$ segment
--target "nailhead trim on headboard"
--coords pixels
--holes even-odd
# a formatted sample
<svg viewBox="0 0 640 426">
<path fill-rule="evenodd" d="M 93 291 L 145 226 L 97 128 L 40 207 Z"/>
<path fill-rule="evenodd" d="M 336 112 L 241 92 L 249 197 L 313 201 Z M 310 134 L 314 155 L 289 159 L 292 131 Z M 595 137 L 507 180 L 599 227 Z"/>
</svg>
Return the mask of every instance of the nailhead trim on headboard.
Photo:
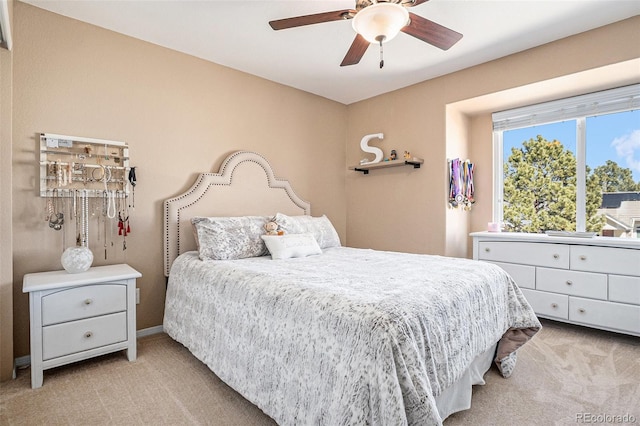
<svg viewBox="0 0 640 426">
<path fill-rule="evenodd" d="M 248 162 L 258 164 L 265 171 L 269 189 L 283 189 L 293 204 L 301 209 L 304 214 L 310 214 L 310 204 L 298 196 L 292 188 L 288 180 L 276 178 L 269 162 L 262 155 L 249 151 L 237 151 L 227 157 L 223 162 L 218 173 L 200 173 L 193 185 L 184 193 L 164 201 L 164 274 L 168 277 L 173 260 L 182 252 L 180 242 L 180 234 L 181 210 L 188 208 L 200 202 L 212 186 L 230 186 L 233 181 L 234 171 L 241 165 Z"/>
</svg>

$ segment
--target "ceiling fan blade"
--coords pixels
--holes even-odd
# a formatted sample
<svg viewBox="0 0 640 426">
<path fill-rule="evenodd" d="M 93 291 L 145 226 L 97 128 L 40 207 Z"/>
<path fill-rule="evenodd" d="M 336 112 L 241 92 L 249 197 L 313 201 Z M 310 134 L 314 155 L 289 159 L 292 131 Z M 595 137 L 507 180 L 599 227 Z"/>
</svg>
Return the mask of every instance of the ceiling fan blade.
<svg viewBox="0 0 640 426">
<path fill-rule="evenodd" d="M 279 30 L 327 22 L 350 19 L 355 15 L 356 11 L 347 9 L 348 10 L 342 10 L 301 16 L 271 21 L 268 24 L 275 30 Z"/>
<path fill-rule="evenodd" d="M 460 40 L 464 35 L 450 29 L 413 13 L 409 12 L 410 17 L 410 21 L 409 25 L 405 26 L 401 31 L 444 50 L 447 50 Z"/>
<path fill-rule="evenodd" d="M 408 7 L 412 7 L 417 6 L 430 0 L 408 0 L 404 2 L 402 2 L 402 4 L 403 6 Z"/>
<path fill-rule="evenodd" d="M 360 61 L 370 44 L 366 39 L 359 34 L 357 34 L 352 44 L 340 65 L 341 67 L 344 66 L 354 65 L 360 62 Z"/>
</svg>

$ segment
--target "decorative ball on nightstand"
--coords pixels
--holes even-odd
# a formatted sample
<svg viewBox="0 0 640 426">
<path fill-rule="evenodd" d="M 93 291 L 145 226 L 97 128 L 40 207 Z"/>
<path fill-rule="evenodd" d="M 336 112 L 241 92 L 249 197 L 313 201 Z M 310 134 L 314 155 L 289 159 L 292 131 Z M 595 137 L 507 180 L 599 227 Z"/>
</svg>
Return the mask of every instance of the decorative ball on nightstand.
<svg viewBox="0 0 640 426">
<path fill-rule="evenodd" d="M 62 255 L 61 260 L 63 268 L 69 273 L 78 273 L 87 271 L 91 267 L 93 260 L 93 254 L 88 247 L 78 246 L 66 248 Z"/>
</svg>

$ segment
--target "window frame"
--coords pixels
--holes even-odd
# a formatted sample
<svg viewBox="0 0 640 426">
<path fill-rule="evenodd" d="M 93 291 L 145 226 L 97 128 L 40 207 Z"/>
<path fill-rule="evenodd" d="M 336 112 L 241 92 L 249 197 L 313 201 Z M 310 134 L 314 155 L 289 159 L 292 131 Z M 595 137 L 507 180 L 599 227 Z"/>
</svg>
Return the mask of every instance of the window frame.
<svg viewBox="0 0 640 426">
<path fill-rule="evenodd" d="M 640 83 L 553 101 L 492 113 L 493 125 L 493 145 L 494 183 L 493 222 L 503 224 L 504 188 L 504 173 L 503 132 L 516 129 L 571 120 L 576 120 L 576 232 L 585 232 L 586 225 L 586 119 L 590 117 L 629 111 L 640 109 Z"/>
</svg>

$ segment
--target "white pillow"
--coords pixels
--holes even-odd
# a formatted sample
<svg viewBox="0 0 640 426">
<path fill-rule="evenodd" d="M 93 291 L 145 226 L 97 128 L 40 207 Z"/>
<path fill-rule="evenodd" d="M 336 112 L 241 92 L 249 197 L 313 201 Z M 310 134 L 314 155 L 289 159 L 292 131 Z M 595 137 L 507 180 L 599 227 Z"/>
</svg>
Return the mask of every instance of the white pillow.
<svg viewBox="0 0 640 426">
<path fill-rule="evenodd" d="M 286 234 L 312 233 L 321 249 L 341 246 L 339 235 L 326 215 L 318 217 L 313 217 L 308 215 L 292 216 L 288 216 L 281 213 L 277 213 L 273 220 L 278 224 L 279 228 L 283 230 Z"/>
<path fill-rule="evenodd" d="M 264 241 L 273 259 L 284 259 L 302 257 L 313 255 L 322 254 L 322 251 L 315 238 L 311 233 L 304 233 L 302 234 L 288 234 L 279 236 L 275 235 L 262 235 L 261 237 Z"/>
</svg>

